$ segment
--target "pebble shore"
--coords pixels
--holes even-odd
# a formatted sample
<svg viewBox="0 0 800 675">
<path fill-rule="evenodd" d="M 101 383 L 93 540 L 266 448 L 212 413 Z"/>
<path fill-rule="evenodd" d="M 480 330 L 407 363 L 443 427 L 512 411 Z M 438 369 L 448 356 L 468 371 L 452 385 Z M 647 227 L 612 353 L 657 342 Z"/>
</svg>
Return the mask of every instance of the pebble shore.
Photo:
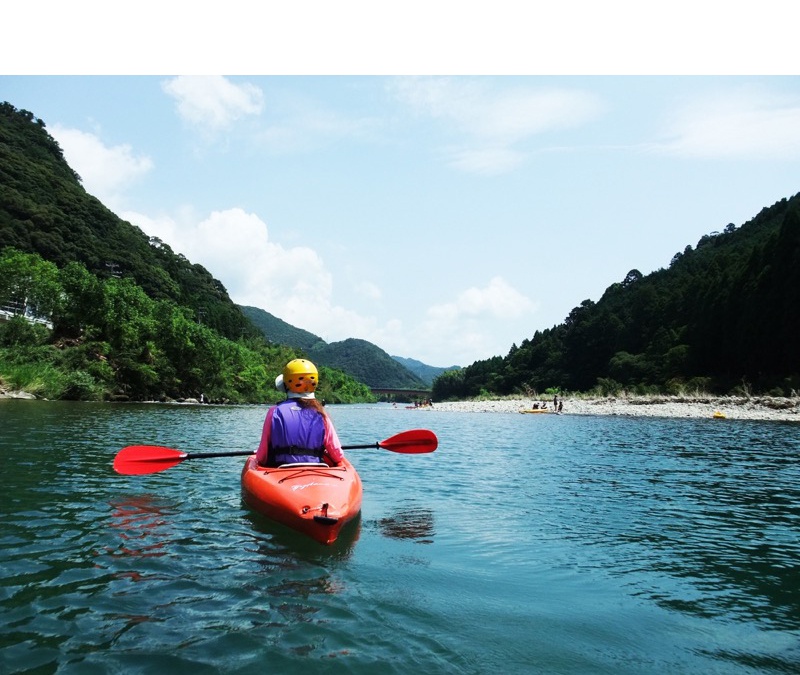
<svg viewBox="0 0 800 675">
<path fill-rule="evenodd" d="M 700 397 L 696 398 L 678 397 L 647 397 L 605 398 L 593 399 L 564 397 L 562 415 L 607 415 L 649 417 L 690 418 L 712 418 L 717 413 L 726 419 L 737 420 L 786 421 L 800 422 L 800 397 L 787 398 L 769 397 Z M 435 402 L 433 406 L 418 409 L 450 412 L 515 413 L 532 408 L 533 401 L 529 399 L 502 399 L 498 400 L 480 400 L 457 402 Z M 547 406 L 552 412 L 553 404 L 551 399 Z"/>
<path fill-rule="evenodd" d="M 800 422 L 800 397 L 784 398 L 776 397 L 617 397 L 602 398 L 564 397 L 562 414 L 575 415 L 603 415 L 641 417 L 702 418 L 722 417 L 726 419 Z M 452 402 L 435 402 L 433 406 L 424 406 L 413 409 L 417 411 L 438 411 L 462 413 L 494 413 L 509 414 L 531 409 L 534 402 L 530 399 L 506 398 L 491 400 L 479 400 Z M 20 391 L 11 391 L 0 387 L 0 398 L 37 399 L 33 395 Z M 551 399 L 547 404 L 551 415 L 553 404 Z"/>
</svg>

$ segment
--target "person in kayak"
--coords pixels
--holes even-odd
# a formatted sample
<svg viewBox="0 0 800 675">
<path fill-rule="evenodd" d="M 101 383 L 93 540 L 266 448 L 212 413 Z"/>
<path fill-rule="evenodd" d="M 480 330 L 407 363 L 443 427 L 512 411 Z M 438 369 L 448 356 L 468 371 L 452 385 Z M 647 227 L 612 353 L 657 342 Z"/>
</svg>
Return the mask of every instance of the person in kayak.
<svg viewBox="0 0 800 675">
<path fill-rule="evenodd" d="M 325 463 L 335 466 L 340 464 L 344 457 L 338 435 L 331 420 L 315 396 L 318 380 L 317 366 L 305 359 L 294 359 L 287 364 L 275 381 L 277 390 L 287 393 L 287 399 L 269 408 L 264 422 L 261 440 L 255 456 L 259 465 L 273 467 L 291 463 Z"/>
</svg>

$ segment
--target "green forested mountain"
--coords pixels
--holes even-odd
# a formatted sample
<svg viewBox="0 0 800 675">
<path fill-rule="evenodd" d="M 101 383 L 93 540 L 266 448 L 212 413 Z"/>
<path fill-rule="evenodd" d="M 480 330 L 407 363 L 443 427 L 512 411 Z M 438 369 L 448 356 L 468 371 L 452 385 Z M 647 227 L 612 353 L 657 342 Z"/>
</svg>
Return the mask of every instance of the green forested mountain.
<svg viewBox="0 0 800 675">
<path fill-rule="evenodd" d="M 33 114 L 3 102 L 0 106 L 0 306 L 51 322 L 52 331 L 43 323 L 32 323 L 21 315 L 0 322 L 0 389 L 21 389 L 50 398 L 81 399 L 158 399 L 204 396 L 212 401 L 267 402 L 279 399 L 273 380 L 288 359 L 306 355 L 297 349 L 268 343 L 230 299 L 224 287 L 210 273 L 118 217 L 82 188 L 78 175 L 67 165 L 59 146 Z M 330 402 L 375 400 L 366 386 L 341 372 L 323 367 L 320 394 Z"/>
<path fill-rule="evenodd" d="M 356 339 L 351 339 L 330 344 L 310 332 L 294 327 L 262 309 L 240 305 L 242 311 L 264 335 L 269 341 L 303 349 L 316 364 L 339 369 L 373 388 L 410 389 L 424 389 L 430 385 L 432 378 L 426 382 L 416 375 L 399 360 L 368 341 Z"/>
<path fill-rule="evenodd" d="M 264 336 L 269 342 L 286 345 L 305 350 L 309 350 L 319 342 L 323 342 L 321 338 L 309 332 L 291 325 L 281 319 L 262 309 L 256 307 L 239 305 L 239 309 Z"/>
<path fill-rule="evenodd" d="M 340 369 L 373 388 L 422 389 L 426 389 L 427 385 L 406 368 L 377 346 L 365 340 L 351 338 L 346 340 L 329 344 L 322 342 L 315 344 L 308 352 L 311 359 L 328 366 Z"/>
<path fill-rule="evenodd" d="M 188 309 L 194 316 L 226 337 L 236 339 L 244 333 L 253 336 L 258 334 L 230 299 L 224 286 L 200 265 L 194 264 L 159 240 L 149 238 L 140 229 L 121 219 L 85 191 L 78 176 L 68 165 L 57 142 L 46 132 L 44 122 L 6 102 L 0 104 L 0 247 L 10 246 L 20 251 L 37 254 L 61 268 L 69 262 L 80 262 L 91 273 L 102 278 L 118 277 L 132 280 L 155 300 L 168 300 Z"/>
<path fill-rule="evenodd" d="M 460 369 L 460 366 L 455 365 L 450 367 L 436 367 L 428 365 L 417 360 L 393 355 L 392 358 L 405 367 L 429 386 L 430 386 L 437 377 L 447 371 Z"/>
<path fill-rule="evenodd" d="M 474 363 L 460 371 L 449 372 L 435 380 L 433 390 L 435 398 L 469 397 L 484 392 L 507 394 L 546 390 L 650 393 L 701 390 L 720 393 L 757 392 L 790 395 L 800 389 L 800 194 L 762 210 L 757 216 L 737 229 L 732 223 L 721 233 L 713 232 L 674 256 L 669 267 L 645 276 L 633 269 L 621 281 L 610 286 L 597 303 L 587 299 L 571 311 L 563 324 L 538 332 L 505 355 Z"/>
</svg>

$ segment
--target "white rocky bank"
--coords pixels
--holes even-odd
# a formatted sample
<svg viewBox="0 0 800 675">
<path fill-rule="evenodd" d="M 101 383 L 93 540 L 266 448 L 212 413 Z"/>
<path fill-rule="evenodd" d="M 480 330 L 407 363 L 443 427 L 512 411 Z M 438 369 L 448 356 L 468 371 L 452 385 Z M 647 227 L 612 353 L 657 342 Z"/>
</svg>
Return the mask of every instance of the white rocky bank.
<svg viewBox="0 0 800 675">
<path fill-rule="evenodd" d="M 561 414 L 591 415 L 645 416 L 679 418 L 712 418 L 715 412 L 719 412 L 727 419 L 800 422 L 800 397 L 786 398 L 770 397 L 636 397 L 591 399 L 565 397 Z M 460 402 L 434 402 L 433 407 L 418 408 L 418 410 L 494 413 L 518 413 L 522 410 L 532 408 L 532 399 L 510 399 L 480 400 Z M 551 399 L 547 404 L 551 411 L 554 405 Z"/>
</svg>

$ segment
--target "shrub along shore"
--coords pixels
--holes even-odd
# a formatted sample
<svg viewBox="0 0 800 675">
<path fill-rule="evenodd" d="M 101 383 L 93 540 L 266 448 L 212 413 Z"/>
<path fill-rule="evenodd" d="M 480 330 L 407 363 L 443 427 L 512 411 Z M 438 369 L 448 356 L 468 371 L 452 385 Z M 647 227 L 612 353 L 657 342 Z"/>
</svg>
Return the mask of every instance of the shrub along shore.
<svg viewBox="0 0 800 675">
<path fill-rule="evenodd" d="M 715 412 L 727 419 L 800 422 L 800 395 L 789 398 L 778 397 L 682 396 L 660 396 L 589 398 L 567 396 L 558 400 L 563 403 L 562 415 L 609 415 L 641 417 L 698 418 L 714 418 Z M 450 402 L 434 402 L 433 407 L 418 409 L 438 411 L 491 413 L 518 413 L 523 410 L 530 410 L 536 402 L 541 406 L 542 401 L 528 398 L 511 397 L 503 399 Z M 544 400 L 551 414 L 553 409 L 553 398 Z"/>
<path fill-rule="evenodd" d="M 562 406 L 561 414 L 574 415 L 605 415 L 639 417 L 706 418 L 722 417 L 726 419 L 800 422 L 800 396 L 789 397 L 675 396 L 642 396 L 593 398 L 577 396 L 569 396 L 558 399 Z M 553 400 L 533 400 L 529 398 L 509 397 L 500 399 L 486 399 L 450 402 L 436 402 L 431 406 L 421 406 L 413 410 L 422 411 L 510 414 L 532 409 L 535 404 L 546 405 L 549 413 L 553 413 Z M 36 399 L 37 397 L 22 391 L 11 391 L 0 383 L 0 399 Z M 198 401 L 186 400 L 193 403 Z"/>
</svg>

